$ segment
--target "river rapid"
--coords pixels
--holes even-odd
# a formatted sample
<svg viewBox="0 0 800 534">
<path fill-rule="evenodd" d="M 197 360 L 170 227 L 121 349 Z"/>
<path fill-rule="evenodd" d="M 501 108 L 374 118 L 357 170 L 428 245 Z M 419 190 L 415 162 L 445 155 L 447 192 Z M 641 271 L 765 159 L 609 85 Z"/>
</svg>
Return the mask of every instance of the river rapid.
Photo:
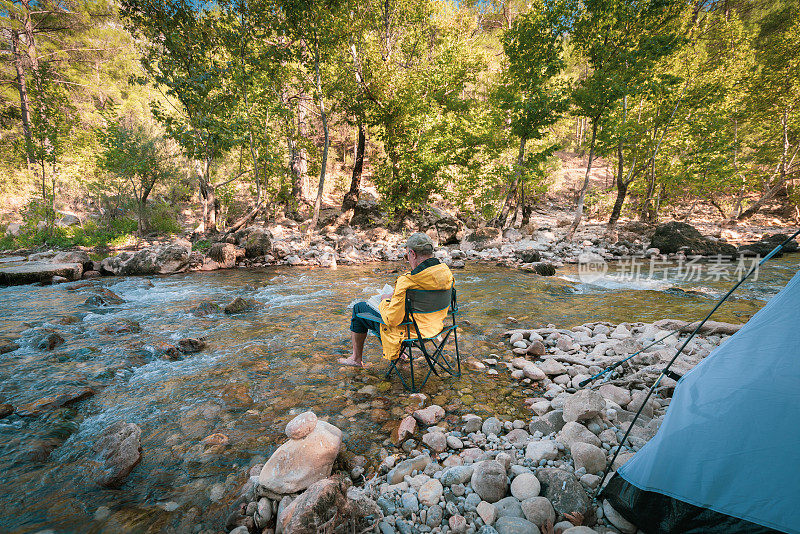
<svg viewBox="0 0 800 534">
<path fill-rule="evenodd" d="M 0 344 L 16 339 L 21 348 L 0 356 L 0 402 L 20 406 L 77 386 L 90 386 L 96 394 L 77 404 L 26 417 L 13 414 L 0 420 L 0 532 L 20 533 L 51 529 L 55 532 L 176 532 L 223 531 L 225 514 L 248 476 L 249 467 L 262 462 L 284 441 L 283 427 L 294 415 L 309 409 L 342 429 L 347 450 L 368 459 L 367 475 L 379 460 L 380 450 L 410 401 L 396 381 L 384 382 L 378 341 L 372 337 L 366 342 L 367 371 L 340 369 L 335 358 L 349 353 L 349 305 L 398 277 L 389 264 L 333 269 L 287 268 L 221 271 L 146 278 L 107 278 L 96 282 L 126 300 L 118 306 L 98 307 L 84 304 L 93 288 L 70 289 L 70 285 L 0 287 Z M 688 280 L 676 267 L 651 273 L 645 264 L 638 279 L 611 271 L 587 278 L 570 266 L 547 278 L 510 269 L 478 265 L 454 272 L 464 325 L 459 331 L 462 356 L 482 359 L 508 350 L 500 334 L 508 328 L 550 325 L 567 328 L 587 322 L 651 322 L 662 318 L 701 319 L 732 283 L 709 272 Z M 522 401 L 535 391 L 510 380 L 504 370 L 497 377 L 466 369 L 461 379 L 432 379 L 423 391 L 455 417 L 468 413 L 512 419 L 530 419 Z M 138 424 L 142 430 L 142 459 L 118 490 L 98 487 L 91 475 L 92 445 L 100 431 L 119 420 Z M 771 261 L 754 281 L 747 281 L 713 319 L 736 323 L 745 322 L 798 271 L 798 254 Z M 190 311 L 203 302 L 226 304 L 239 295 L 259 302 L 259 310 L 232 316 L 219 313 L 199 317 Z M 164 346 L 187 337 L 206 338 L 206 350 L 172 362 L 158 357 Z M 57 331 L 66 341 L 51 351 L 36 349 L 34 340 L 42 327 Z M 103 334 L 102 325 L 122 319 L 139 322 L 141 333 Z M 208 447 L 200 440 L 217 432 L 230 438 L 227 446 Z"/>
</svg>

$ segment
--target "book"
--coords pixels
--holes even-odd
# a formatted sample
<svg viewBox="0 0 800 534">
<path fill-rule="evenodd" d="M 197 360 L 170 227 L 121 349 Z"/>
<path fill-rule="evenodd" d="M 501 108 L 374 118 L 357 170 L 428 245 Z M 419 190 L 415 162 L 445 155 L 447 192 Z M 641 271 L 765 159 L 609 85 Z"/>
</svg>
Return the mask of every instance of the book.
<svg viewBox="0 0 800 534">
<path fill-rule="evenodd" d="M 378 292 L 369 298 L 366 302 L 373 310 L 375 310 L 376 315 L 380 316 L 379 305 L 382 299 L 382 295 L 387 294 L 393 294 L 394 289 L 391 285 L 385 284 Z"/>
</svg>

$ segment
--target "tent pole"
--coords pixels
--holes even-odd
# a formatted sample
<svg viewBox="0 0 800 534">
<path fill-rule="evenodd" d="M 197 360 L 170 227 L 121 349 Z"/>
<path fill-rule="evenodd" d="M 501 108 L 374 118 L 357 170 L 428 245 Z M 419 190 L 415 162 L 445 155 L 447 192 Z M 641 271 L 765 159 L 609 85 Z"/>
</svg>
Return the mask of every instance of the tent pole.
<svg viewBox="0 0 800 534">
<path fill-rule="evenodd" d="M 783 242 L 777 246 L 735 284 L 715 305 L 703 320 L 698 324 L 676 352 L 672 358 L 662 370 L 658 377 L 650 388 L 631 422 L 611 460 L 606 466 L 595 494 L 595 498 L 599 495 L 603 488 L 610 470 L 616 460 L 632 429 L 648 401 L 664 376 L 665 376 L 669 369 L 700 329 L 733 292 L 762 265 L 778 253 L 783 247 L 800 234 L 800 229 Z"/>
</svg>

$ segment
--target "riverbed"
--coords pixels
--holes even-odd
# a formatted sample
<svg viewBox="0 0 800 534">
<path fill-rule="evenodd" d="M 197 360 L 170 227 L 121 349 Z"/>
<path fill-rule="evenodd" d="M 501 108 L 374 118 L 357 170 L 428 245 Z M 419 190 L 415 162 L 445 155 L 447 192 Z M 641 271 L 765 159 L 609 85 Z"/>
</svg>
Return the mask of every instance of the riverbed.
<svg viewBox="0 0 800 534">
<path fill-rule="evenodd" d="M 21 348 L 0 356 L 0 401 L 19 406 L 76 386 L 94 388 L 94 396 L 77 404 L 28 417 L 13 415 L 0 420 L 0 531 L 33 532 L 50 528 L 57 532 L 142 532 L 223 530 L 226 510 L 247 478 L 248 466 L 263 462 L 283 440 L 282 428 L 295 414 L 311 409 L 344 431 L 347 449 L 376 465 L 383 444 L 410 401 L 396 381 L 383 381 L 384 362 L 376 338 L 367 339 L 367 371 L 340 369 L 335 358 L 349 353 L 349 305 L 398 277 L 390 264 L 332 269 L 291 268 L 221 271 L 146 278 L 108 278 L 96 282 L 126 300 L 121 305 L 100 307 L 85 304 L 94 287 L 73 289 L 68 285 L 0 287 L 0 342 L 16 339 Z M 463 357 L 485 358 L 508 349 L 500 334 L 508 328 L 552 325 L 567 328 L 590 321 L 649 322 L 664 318 L 694 320 L 702 317 L 732 283 L 712 269 L 690 273 L 674 264 L 651 270 L 645 263 L 636 272 L 612 266 L 609 272 L 588 276 L 568 266 L 550 278 L 494 266 L 476 265 L 455 272 L 463 327 L 459 332 Z M 522 401 L 536 392 L 510 380 L 503 371 L 497 377 L 466 369 L 461 379 L 431 380 L 424 390 L 454 418 L 470 412 L 510 419 L 530 419 Z M 92 442 L 109 424 L 125 420 L 142 428 L 142 459 L 118 490 L 100 488 L 90 476 Z M 774 260 L 759 272 L 758 280 L 746 282 L 713 319 L 735 323 L 745 322 L 796 273 L 800 254 Z M 203 302 L 226 304 L 238 296 L 257 300 L 258 310 L 230 317 L 220 312 L 199 317 L 191 311 Z M 186 337 L 205 338 L 207 349 L 175 361 L 161 359 L 163 349 Z M 66 341 L 51 351 L 35 349 L 34 340 L 43 327 L 57 331 Z M 106 334 L 102 325 L 123 319 L 139 322 L 142 332 Z M 229 438 L 228 446 L 208 447 L 200 440 L 216 432 Z M 736 263 L 726 265 L 725 274 L 735 274 Z"/>
</svg>

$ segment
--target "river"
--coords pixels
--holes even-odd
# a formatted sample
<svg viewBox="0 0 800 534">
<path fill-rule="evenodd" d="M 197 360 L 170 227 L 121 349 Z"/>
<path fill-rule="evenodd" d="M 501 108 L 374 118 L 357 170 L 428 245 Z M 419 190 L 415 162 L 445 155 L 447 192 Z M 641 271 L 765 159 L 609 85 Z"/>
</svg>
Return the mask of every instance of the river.
<svg viewBox="0 0 800 534">
<path fill-rule="evenodd" d="M 368 371 L 341 369 L 334 360 L 349 353 L 349 304 L 397 278 L 388 264 L 334 270 L 290 268 L 221 271 L 146 278 L 108 278 L 98 282 L 126 300 L 122 305 L 100 308 L 84 304 L 92 289 L 69 290 L 67 285 L 0 287 L 0 342 L 16 339 L 21 348 L 0 356 L 0 401 L 19 406 L 74 386 L 91 386 L 97 394 L 77 404 L 32 417 L 10 416 L 0 420 L 0 531 L 18 533 L 52 529 L 56 532 L 163 532 L 222 531 L 228 506 L 235 499 L 251 465 L 264 461 L 283 440 L 283 425 L 296 414 L 309 409 L 344 430 L 347 449 L 374 461 L 407 402 L 396 381 L 383 382 L 379 345 L 374 337 L 367 340 Z M 517 325 L 570 327 L 592 321 L 652 321 L 668 317 L 692 320 L 702 317 L 731 284 L 709 271 L 688 281 L 674 265 L 651 273 L 647 264 L 637 280 L 611 271 L 588 280 L 572 266 L 560 269 L 556 277 L 545 278 L 505 268 L 478 265 L 455 272 L 464 327 L 460 331 L 462 355 L 479 358 L 508 354 L 500 333 Z M 522 402 L 534 392 L 509 380 L 504 372 L 495 377 L 467 370 L 460 380 L 431 380 L 424 391 L 456 417 L 466 413 L 528 419 Z M 120 419 L 142 428 L 142 459 L 120 489 L 102 489 L 91 478 L 92 444 L 99 432 Z M 796 273 L 800 254 L 771 261 L 755 281 L 747 281 L 713 319 L 738 323 L 746 321 Z M 199 317 L 189 311 L 206 300 L 225 305 L 238 295 L 258 300 L 259 310 L 231 317 L 220 313 Z M 186 337 L 206 337 L 208 348 L 175 362 L 158 358 L 160 347 Z M 58 331 L 66 342 L 51 351 L 36 350 L 32 341 L 41 327 Z M 102 334 L 102 324 L 122 319 L 140 322 L 141 333 Z M 200 440 L 217 432 L 231 439 L 227 447 L 207 448 Z"/>
</svg>

